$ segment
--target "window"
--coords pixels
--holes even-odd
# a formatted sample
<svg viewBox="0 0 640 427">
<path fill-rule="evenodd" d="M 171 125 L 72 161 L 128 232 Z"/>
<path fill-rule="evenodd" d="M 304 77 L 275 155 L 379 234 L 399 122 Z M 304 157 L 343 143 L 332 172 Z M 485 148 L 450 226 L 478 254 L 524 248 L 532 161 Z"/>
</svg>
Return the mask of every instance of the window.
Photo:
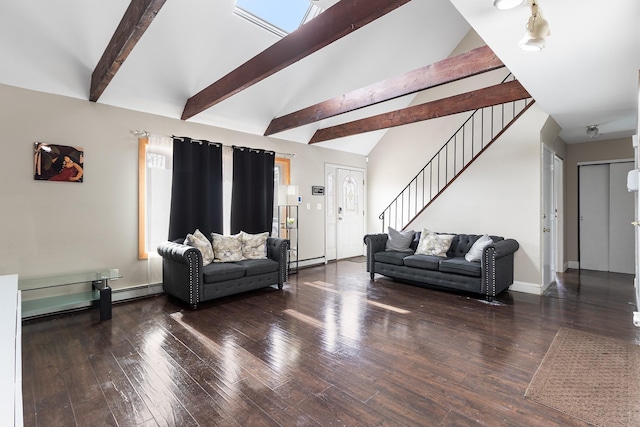
<svg viewBox="0 0 640 427">
<path fill-rule="evenodd" d="M 279 236 L 279 208 L 278 204 L 279 200 L 279 190 L 281 185 L 290 185 L 290 159 L 276 157 L 274 164 L 274 192 L 273 213 L 272 236 Z"/>
<path fill-rule="evenodd" d="M 139 155 L 139 229 L 138 234 L 139 259 L 148 259 L 150 255 L 155 255 L 158 244 L 166 240 L 168 231 L 171 194 L 172 169 L 172 139 L 168 137 L 156 136 L 151 136 L 138 139 Z"/>
<path fill-rule="evenodd" d="M 138 219 L 138 237 L 139 259 L 148 259 L 156 254 L 156 248 L 162 242 L 166 241 L 169 227 L 169 217 L 171 206 L 171 192 L 173 157 L 173 138 L 166 136 L 152 135 L 138 139 L 139 170 L 138 197 L 139 214 Z M 233 154 L 233 147 L 223 147 L 224 206 L 228 208 L 225 212 L 224 233 L 229 235 Z M 279 185 L 288 185 L 290 181 L 290 158 L 276 158 L 274 168 L 274 218 L 277 218 L 277 197 Z"/>
<path fill-rule="evenodd" d="M 237 16 L 247 20 L 276 35 L 282 37 L 293 31 L 316 16 L 321 12 L 321 8 L 307 0 L 237 0 L 234 12 Z"/>
<path fill-rule="evenodd" d="M 356 215 L 359 211 L 358 189 L 357 180 L 353 176 L 348 175 L 343 182 L 343 197 L 344 215 Z"/>
<path fill-rule="evenodd" d="M 335 194 L 334 173 L 330 172 L 327 176 L 326 200 L 326 207 L 328 216 L 335 216 Z"/>
</svg>

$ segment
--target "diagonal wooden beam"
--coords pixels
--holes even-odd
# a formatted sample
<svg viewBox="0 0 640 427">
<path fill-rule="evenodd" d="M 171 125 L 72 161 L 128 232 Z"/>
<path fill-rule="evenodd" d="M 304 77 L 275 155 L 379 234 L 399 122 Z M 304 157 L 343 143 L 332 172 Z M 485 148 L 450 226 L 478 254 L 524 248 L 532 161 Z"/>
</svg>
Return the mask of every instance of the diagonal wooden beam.
<svg viewBox="0 0 640 427">
<path fill-rule="evenodd" d="M 309 143 L 310 144 L 363 133 L 417 122 L 473 110 L 518 100 L 529 98 L 529 94 L 517 80 L 442 99 L 370 117 L 331 127 L 320 129 L 314 134 Z"/>
<path fill-rule="evenodd" d="M 167 0 L 132 0 L 97 65 L 92 74 L 89 100 L 95 102 L 98 100 L 121 66 L 149 26 L 166 1 Z"/>
<path fill-rule="evenodd" d="M 235 94 L 281 70 L 339 39 L 409 2 L 411 0 L 341 0 L 318 16 L 291 33 L 214 83 L 188 99 L 181 118 L 186 120 Z"/>
<path fill-rule="evenodd" d="M 301 126 L 358 109 L 434 87 L 504 67 L 503 63 L 487 45 L 465 53 L 451 57 L 435 63 L 336 97 L 277 118 L 273 119 L 264 134 L 266 136 Z"/>
</svg>

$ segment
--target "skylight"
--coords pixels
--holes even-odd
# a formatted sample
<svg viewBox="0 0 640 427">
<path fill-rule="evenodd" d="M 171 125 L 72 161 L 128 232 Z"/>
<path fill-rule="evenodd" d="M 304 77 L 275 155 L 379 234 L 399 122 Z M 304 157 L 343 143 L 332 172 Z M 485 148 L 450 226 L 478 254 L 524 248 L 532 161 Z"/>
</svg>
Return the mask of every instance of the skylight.
<svg viewBox="0 0 640 427">
<path fill-rule="evenodd" d="M 309 0 L 236 0 L 235 14 L 281 37 L 283 37 L 314 17 L 318 15 L 321 11 L 320 7 L 314 4 Z"/>
</svg>

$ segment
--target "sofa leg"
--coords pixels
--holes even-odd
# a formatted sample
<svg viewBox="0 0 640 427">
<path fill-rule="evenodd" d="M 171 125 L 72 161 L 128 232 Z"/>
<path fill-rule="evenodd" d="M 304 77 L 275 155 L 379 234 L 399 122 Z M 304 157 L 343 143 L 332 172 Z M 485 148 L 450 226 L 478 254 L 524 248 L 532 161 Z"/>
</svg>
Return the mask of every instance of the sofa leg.
<svg viewBox="0 0 640 427">
<path fill-rule="evenodd" d="M 283 289 L 283 284 L 278 283 L 280 284 L 278 284 L 278 289 L 281 290 Z"/>
<path fill-rule="evenodd" d="M 375 274 L 376 273 L 372 272 L 370 274 L 370 280 L 373 281 L 374 281 Z"/>
<path fill-rule="evenodd" d="M 197 308 L 197 303 L 193 303 L 195 304 L 191 304 L 190 307 L 192 310 L 196 310 Z"/>
</svg>

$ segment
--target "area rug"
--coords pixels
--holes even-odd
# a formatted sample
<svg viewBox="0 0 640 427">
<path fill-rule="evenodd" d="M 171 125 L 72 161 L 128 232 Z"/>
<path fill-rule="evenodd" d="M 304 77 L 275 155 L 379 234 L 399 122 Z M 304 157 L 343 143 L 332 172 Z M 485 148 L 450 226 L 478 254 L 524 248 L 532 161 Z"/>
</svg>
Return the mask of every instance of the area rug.
<svg viewBox="0 0 640 427">
<path fill-rule="evenodd" d="M 526 398 L 597 426 L 640 426 L 640 346 L 563 327 L 558 332 L 525 393 Z"/>
</svg>

